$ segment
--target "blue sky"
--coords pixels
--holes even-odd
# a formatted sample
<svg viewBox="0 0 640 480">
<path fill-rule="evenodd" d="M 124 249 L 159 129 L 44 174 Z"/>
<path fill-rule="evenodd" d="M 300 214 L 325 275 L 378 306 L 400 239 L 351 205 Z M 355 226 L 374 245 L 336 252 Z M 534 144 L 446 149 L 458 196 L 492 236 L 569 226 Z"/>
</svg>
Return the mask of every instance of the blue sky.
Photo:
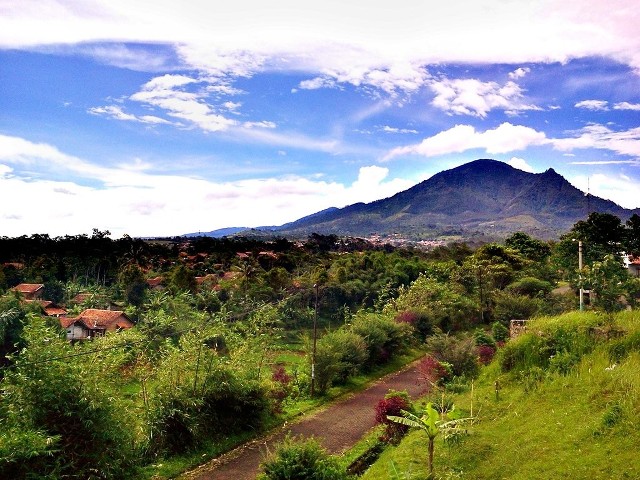
<svg viewBox="0 0 640 480">
<path fill-rule="evenodd" d="M 631 208 L 640 207 L 640 12 L 635 1 L 517 1 L 513 0 L 361 2 L 239 1 L 232 2 L 140 0 L 0 0 L 0 235 L 91 233 L 92 227 L 111 231 L 114 236 L 164 236 L 235 226 L 278 225 L 327 208 L 388 197 L 442 171 L 478 158 L 495 158 L 532 173 L 553 168 L 579 188 Z"/>
</svg>

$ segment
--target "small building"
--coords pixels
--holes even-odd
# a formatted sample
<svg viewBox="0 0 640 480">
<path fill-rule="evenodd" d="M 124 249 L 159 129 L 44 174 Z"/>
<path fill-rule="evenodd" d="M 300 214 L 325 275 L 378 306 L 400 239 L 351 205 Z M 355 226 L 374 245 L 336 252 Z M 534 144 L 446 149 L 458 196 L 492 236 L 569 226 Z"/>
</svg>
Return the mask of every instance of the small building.
<svg viewBox="0 0 640 480">
<path fill-rule="evenodd" d="M 47 300 L 36 300 L 27 302 L 37 302 L 42 308 L 46 316 L 53 317 L 57 318 L 66 316 L 67 310 L 61 306 L 51 301 Z"/>
<path fill-rule="evenodd" d="M 12 288 L 12 290 L 18 292 L 23 295 L 25 300 L 37 300 L 42 299 L 44 292 L 44 284 L 22 283 Z"/>
<path fill-rule="evenodd" d="M 156 277 L 147 279 L 146 282 L 148 286 L 151 290 L 163 290 L 164 288 L 164 279 L 161 275 Z"/>
<path fill-rule="evenodd" d="M 623 260 L 629 274 L 636 277 L 640 277 L 640 257 L 635 257 L 631 255 L 624 255 Z"/>
<path fill-rule="evenodd" d="M 100 336 L 104 336 L 107 332 L 116 332 L 133 327 L 134 325 L 130 318 L 122 311 L 112 310 L 86 309 L 78 317 L 60 318 L 60 323 L 67 333 L 67 339 L 71 341 L 85 340 Z"/>
</svg>

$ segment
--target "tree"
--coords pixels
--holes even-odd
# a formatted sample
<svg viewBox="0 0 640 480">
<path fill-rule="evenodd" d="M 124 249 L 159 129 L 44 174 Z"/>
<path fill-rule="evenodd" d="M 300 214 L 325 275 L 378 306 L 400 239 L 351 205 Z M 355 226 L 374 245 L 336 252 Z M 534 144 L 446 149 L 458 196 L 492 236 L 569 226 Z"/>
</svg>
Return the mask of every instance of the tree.
<svg viewBox="0 0 640 480">
<path fill-rule="evenodd" d="M 169 279 L 170 286 L 173 291 L 178 292 L 182 291 L 195 292 L 197 287 L 197 285 L 193 271 L 184 265 L 178 265 L 170 272 Z"/>
<path fill-rule="evenodd" d="M 626 223 L 625 242 L 625 248 L 626 252 L 635 256 L 640 256 L 640 217 L 638 214 L 634 214 Z"/>
<path fill-rule="evenodd" d="M 439 413 L 429 401 L 420 417 L 408 411 L 403 411 L 403 416 L 388 416 L 387 418 L 391 421 L 414 428 L 418 428 L 426 434 L 428 438 L 428 456 L 429 478 L 433 478 L 433 460 L 435 439 L 441 431 L 446 435 L 459 434 L 461 425 L 473 419 L 470 417 L 464 418 L 452 419 L 454 408 L 444 416 L 451 419 L 441 419 Z"/>
<path fill-rule="evenodd" d="M 600 262 L 595 262 L 587 270 L 585 282 L 595 294 L 594 302 L 594 306 L 605 314 L 608 320 L 611 321 L 615 312 L 623 308 L 621 301 L 622 297 L 628 294 L 630 278 L 626 270 L 623 266 L 618 256 L 608 255 Z"/>
<path fill-rule="evenodd" d="M 122 269 L 119 276 L 119 282 L 124 292 L 125 298 L 128 304 L 138 307 L 142 306 L 145 300 L 146 292 L 148 285 L 146 282 L 144 274 L 139 266 L 134 264 L 129 264 Z"/>
<path fill-rule="evenodd" d="M 535 239 L 523 232 L 516 232 L 507 238 L 505 241 L 506 246 L 516 250 L 526 258 L 538 262 L 548 258 L 551 253 L 551 249 L 549 245 L 541 240 Z"/>
</svg>

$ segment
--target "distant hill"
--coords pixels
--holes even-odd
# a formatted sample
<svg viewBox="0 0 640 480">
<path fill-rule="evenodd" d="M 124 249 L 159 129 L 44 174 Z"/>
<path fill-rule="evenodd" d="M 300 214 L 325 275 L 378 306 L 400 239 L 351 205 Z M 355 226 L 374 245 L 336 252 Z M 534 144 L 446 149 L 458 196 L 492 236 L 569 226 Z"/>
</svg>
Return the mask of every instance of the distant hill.
<svg viewBox="0 0 640 480">
<path fill-rule="evenodd" d="M 633 210 L 625 209 L 611 201 L 588 195 L 571 185 L 567 180 L 552 169 L 539 174 L 528 173 L 496 160 L 481 159 L 439 173 L 415 186 L 388 198 L 368 203 L 359 203 L 341 208 L 330 208 L 278 227 L 266 227 L 262 229 L 265 234 L 299 237 L 315 233 L 350 236 L 393 235 L 411 239 L 418 239 L 454 236 L 468 238 L 476 236 L 503 237 L 517 231 L 523 231 L 539 238 L 556 238 L 571 228 L 576 221 L 583 219 L 592 211 L 614 214 L 625 221 L 634 213 L 640 214 L 640 209 Z"/>
</svg>

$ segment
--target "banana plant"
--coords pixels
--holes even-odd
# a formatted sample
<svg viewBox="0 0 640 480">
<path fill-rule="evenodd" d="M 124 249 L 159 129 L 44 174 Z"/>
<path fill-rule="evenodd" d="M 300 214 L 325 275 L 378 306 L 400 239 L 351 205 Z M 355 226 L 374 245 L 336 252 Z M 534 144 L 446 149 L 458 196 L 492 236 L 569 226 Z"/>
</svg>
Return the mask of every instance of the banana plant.
<svg viewBox="0 0 640 480">
<path fill-rule="evenodd" d="M 388 416 L 387 418 L 392 421 L 400 424 L 419 429 L 425 432 L 428 438 L 428 456 L 429 478 L 433 478 L 433 465 L 434 443 L 436 437 L 441 432 L 448 437 L 459 434 L 461 425 L 472 420 L 472 417 L 459 418 L 455 418 L 454 409 L 449 412 L 441 418 L 439 413 L 433 406 L 432 402 L 428 402 L 421 417 L 407 411 L 402 411 L 403 416 Z"/>
</svg>

